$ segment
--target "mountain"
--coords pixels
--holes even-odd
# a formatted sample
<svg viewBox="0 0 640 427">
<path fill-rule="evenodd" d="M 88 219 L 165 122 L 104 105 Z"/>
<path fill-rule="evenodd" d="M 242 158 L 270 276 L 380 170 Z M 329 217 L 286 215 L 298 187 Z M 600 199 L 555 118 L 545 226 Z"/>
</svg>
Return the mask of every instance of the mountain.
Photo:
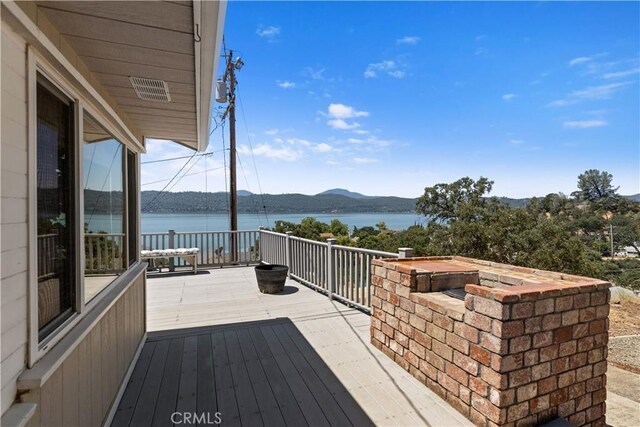
<svg viewBox="0 0 640 427">
<path fill-rule="evenodd" d="M 238 196 L 251 196 L 254 194 L 249 191 L 245 190 L 238 190 L 237 193 Z"/>
<path fill-rule="evenodd" d="M 348 190 L 340 188 L 333 188 L 335 189 L 330 189 L 323 192 L 316 194 L 319 195 L 324 195 L 328 194 L 335 195 L 339 195 L 356 199 L 361 199 L 372 198 L 372 196 L 367 196 L 360 193 L 354 192 L 352 192 Z"/>
<path fill-rule="evenodd" d="M 640 193 L 632 195 L 627 195 L 621 197 L 623 197 L 636 202 L 640 202 Z"/>
<path fill-rule="evenodd" d="M 283 194 L 277 195 L 265 194 L 263 195 L 238 196 L 238 212 L 243 213 L 254 213 L 266 211 L 271 214 L 284 213 L 366 213 L 375 212 L 392 213 L 411 212 L 415 211 L 416 199 L 395 197 L 371 197 L 358 199 L 336 194 L 321 194 L 312 196 L 300 194 Z M 141 191 L 141 198 L 142 213 L 224 213 L 228 212 L 228 195 L 224 192 L 209 193 L 199 192 L 168 192 L 158 195 L 158 191 Z"/>
</svg>

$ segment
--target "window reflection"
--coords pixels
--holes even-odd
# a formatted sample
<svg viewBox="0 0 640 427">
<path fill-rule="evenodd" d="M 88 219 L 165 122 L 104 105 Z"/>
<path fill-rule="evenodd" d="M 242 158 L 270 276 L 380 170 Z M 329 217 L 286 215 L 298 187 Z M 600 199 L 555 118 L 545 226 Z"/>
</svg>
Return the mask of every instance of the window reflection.
<svg viewBox="0 0 640 427">
<path fill-rule="evenodd" d="M 41 341 L 73 313 L 75 301 L 76 266 L 75 259 L 75 203 L 74 192 L 75 178 L 74 167 L 73 104 L 43 79 L 39 79 L 37 86 L 37 225 L 38 323 L 39 337 Z"/>
<path fill-rule="evenodd" d="M 113 137 L 91 117 L 85 113 L 83 120 L 83 134 L 84 144 L 83 163 L 84 185 L 84 223 L 85 265 L 85 301 L 89 301 L 99 293 L 120 274 L 126 269 L 125 209 L 125 202 L 123 188 L 123 172 L 124 152 L 123 145 Z"/>
</svg>

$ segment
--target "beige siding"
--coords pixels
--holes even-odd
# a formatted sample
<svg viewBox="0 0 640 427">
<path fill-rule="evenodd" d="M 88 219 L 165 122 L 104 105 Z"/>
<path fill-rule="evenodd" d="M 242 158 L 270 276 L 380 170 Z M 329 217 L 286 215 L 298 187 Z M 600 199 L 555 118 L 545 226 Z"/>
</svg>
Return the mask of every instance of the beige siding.
<svg viewBox="0 0 640 427">
<path fill-rule="evenodd" d="M 144 307 L 145 277 L 141 274 L 120 298 L 102 317 L 90 333 L 86 336 L 49 379 L 44 383 L 40 389 L 31 391 L 23 396 L 22 401 L 36 403 L 38 407 L 28 426 L 98 426 L 103 423 L 131 363 L 145 331 L 144 318 Z M 130 328 L 118 327 L 119 322 L 130 324 Z M 123 363 L 118 363 L 120 356 Z"/>
<path fill-rule="evenodd" d="M 1 201 L 2 207 L 1 220 L 1 277 L 0 286 L 2 312 L 1 333 L 2 346 L 1 365 L 2 374 L 1 387 L 1 413 L 5 412 L 16 398 L 16 378 L 25 368 L 28 337 L 27 332 L 28 317 L 27 304 L 28 279 L 27 218 L 27 150 L 26 47 L 26 42 L 3 23 L 1 33 L 2 62 L 1 66 L 2 86 L 1 146 Z"/>
</svg>

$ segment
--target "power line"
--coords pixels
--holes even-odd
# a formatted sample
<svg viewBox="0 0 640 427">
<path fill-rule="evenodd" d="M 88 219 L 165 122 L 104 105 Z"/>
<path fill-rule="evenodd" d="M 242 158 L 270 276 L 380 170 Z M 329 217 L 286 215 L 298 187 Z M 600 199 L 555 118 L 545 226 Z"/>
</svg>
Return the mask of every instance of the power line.
<svg viewBox="0 0 640 427">
<path fill-rule="evenodd" d="M 270 227 L 270 223 L 267 211 L 263 192 L 261 186 L 261 184 L 257 167 L 255 160 L 250 134 L 247 123 L 240 91 L 237 87 L 238 98 L 240 105 L 241 113 L 242 115 L 248 142 L 250 147 L 250 151 L 254 168 L 256 174 L 256 178 L 260 195 L 267 224 L 268 227 Z"/>
<path fill-rule="evenodd" d="M 193 158 L 197 153 L 198 152 L 194 152 L 192 156 L 190 156 L 186 163 L 180 168 L 180 169 L 160 191 L 155 196 L 150 202 L 146 204 L 142 211 L 146 211 L 149 206 L 161 195 L 176 177 L 180 174 Z"/>
<path fill-rule="evenodd" d="M 252 192 L 250 191 L 250 187 L 244 169 L 239 153 L 237 153 L 237 158 L 240 164 L 240 167 L 247 186 L 247 190 L 249 190 L 252 203 L 256 211 L 260 225 L 261 226 L 262 226 L 262 222 L 260 217 L 260 213 L 255 202 L 254 196 Z"/>
<path fill-rule="evenodd" d="M 182 178 L 189 176 L 192 176 L 201 174 L 217 170 L 222 169 L 225 167 L 221 166 L 216 168 L 210 169 L 203 171 L 196 172 L 184 175 L 183 176 Z M 146 186 L 155 184 L 168 181 L 171 179 L 162 179 L 164 180 L 159 180 L 141 184 L 141 186 Z"/>
<path fill-rule="evenodd" d="M 193 155 L 191 156 L 183 156 L 171 158 L 167 158 L 163 159 L 141 162 L 141 165 L 146 164 L 150 164 L 164 162 L 178 160 L 189 158 L 193 157 Z M 224 150 L 217 150 L 215 151 L 203 153 L 198 153 L 194 155 L 196 156 L 205 156 L 216 153 L 222 152 Z"/>
</svg>

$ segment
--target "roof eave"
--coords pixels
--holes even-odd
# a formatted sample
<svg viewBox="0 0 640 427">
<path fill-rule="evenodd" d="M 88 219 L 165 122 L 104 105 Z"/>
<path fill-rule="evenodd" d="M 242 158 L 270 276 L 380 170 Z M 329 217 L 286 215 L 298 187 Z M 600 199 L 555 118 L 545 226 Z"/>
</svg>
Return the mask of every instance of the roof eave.
<svg viewBox="0 0 640 427">
<path fill-rule="evenodd" d="M 220 53 L 224 31 L 224 24 L 226 8 L 226 1 L 194 1 L 193 5 L 194 15 L 194 45 L 196 68 L 196 119 L 198 136 L 196 150 L 201 151 L 206 150 L 209 140 L 209 132 L 211 120 L 211 114 L 214 97 L 213 89 L 215 85 L 220 58 Z"/>
</svg>

